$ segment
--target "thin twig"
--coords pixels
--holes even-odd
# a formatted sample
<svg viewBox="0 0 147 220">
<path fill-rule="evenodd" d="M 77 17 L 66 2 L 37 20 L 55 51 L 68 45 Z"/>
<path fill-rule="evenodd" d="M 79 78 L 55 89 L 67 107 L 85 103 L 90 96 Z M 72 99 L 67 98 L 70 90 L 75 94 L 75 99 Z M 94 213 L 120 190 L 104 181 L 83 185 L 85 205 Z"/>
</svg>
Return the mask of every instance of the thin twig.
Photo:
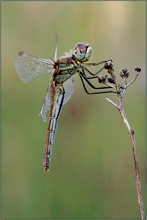
<svg viewBox="0 0 147 220">
<path fill-rule="evenodd" d="M 136 148 L 135 134 L 130 125 L 128 121 L 124 111 L 123 108 L 121 109 L 119 109 L 119 111 L 125 124 L 129 134 L 131 140 L 133 153 L 134 163 L 135 172 L 136 184 L 137 193 L 138 201 L 140 212 L 141 219 L 145 219 L 144 216 L 144 207 L 142 198 L 141 189 L 140 173 L 139 172 L 138 160 Z"/>
<path fill-rule="evenodd" d="M 113 101 L 108 98 L 106 98 L 106 100 L 116 107 L 118 110 L 118 105 L 116 105 Z"/>
<path fill-rule="evenodd" d="M 127 88 L 129 86 L 138 78 L 139 74 L 140 73 L 136 73 L 135 78 L 127 84 Z"/>
<path fill-rule="evenodd" d="M 127 87 L 131 85 L 137 78 L 141 69 L 139 68 L 135 68 L 136 74 L 134 78 L 131 82 L 127 83 L 127 79 L 129 75 L 129 71 L 127 69 L 123 69 L 120 71 L 120 75 L 124 80 L 124 86 L 122 90 L 120 90 L 119 84 L 115 75 L 113 67 L 113 63 L 107 63 L 106 65 L 106 69 L 107 69 L 109 74 L 111 74 L 111 75 L 114 80 L 114 81 L 116 88 L 118 99 L 118 105 L 116 104 L 111 100 L 107 98 L 105 99 L 110 103 L 115 107 L 116 107 L 120 114 L 127 129 L 129 134 L 132 145 L 133 155 L 134 161 L 135 177 L 136 181 L 136 185 L 138 201 L 139 206 L 140 214 L 141 219 L 145 219 L 144 208 L 142 196 L 141 191 L 141 186 L 140 175 L 139 170 L 137 153 L 136 148 L 135 134 L 130 125 L 126 116 L 123 106 L 123 97 L 126 91 Z M 114 89 L 114 84 L 113 87 Z"/>
</svg>

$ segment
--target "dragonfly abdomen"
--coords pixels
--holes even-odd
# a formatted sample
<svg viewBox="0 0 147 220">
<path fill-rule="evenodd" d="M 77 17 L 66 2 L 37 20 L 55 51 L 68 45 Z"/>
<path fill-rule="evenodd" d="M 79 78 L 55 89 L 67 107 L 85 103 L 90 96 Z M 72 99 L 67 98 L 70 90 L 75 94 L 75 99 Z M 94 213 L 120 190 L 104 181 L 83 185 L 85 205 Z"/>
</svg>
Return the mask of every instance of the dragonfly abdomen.
<svg viewBox="0 0 147 220">
<path fill-rule="evenodd" d="M 50 114 L 48 126 L 46 137 L 46 139 L 44 151 L 44 172 L 49 171 L 51 158 L 52 152 L 52 147 L 54 140 L 55 133 L 56 129 L 57 123 L 58 118 L 63 105 L 63 102 L 65 94 L 63 86 L 60 87 L 62 88 L 58 88 L 54 94 L 53 100 L 54 100 L 50 109 Z"/>
</svg>

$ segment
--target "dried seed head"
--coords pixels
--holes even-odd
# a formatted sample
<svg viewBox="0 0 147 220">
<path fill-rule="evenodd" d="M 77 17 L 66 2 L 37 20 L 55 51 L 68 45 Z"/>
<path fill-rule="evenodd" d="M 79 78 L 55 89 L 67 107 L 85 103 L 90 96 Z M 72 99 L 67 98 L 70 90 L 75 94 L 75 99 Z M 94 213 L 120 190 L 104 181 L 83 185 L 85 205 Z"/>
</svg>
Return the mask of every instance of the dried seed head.
<svg viewBox="0 0 147 220">
<path fill-rule="evenodd" d="M 100 74 L 99 76 L 98 74 L 98 79 L 99 83 L 105 83 L 106 79 L 107 79 L 107 75 Z"/>
<path fill-rule="evenodd" d="M 128 78 L 129 76 L 129 70 L 127 68 L 124 68 L 120 69 L 120 76 L 123 78 Z"/>
<path fill-rule="evenodd" d="M 108 82 L 111 83 L 115 83 L 113 78 L 110 74 L 107 78 Z"/>
<path fill-rule="evenodd" d="M 104 65 L 105 70 L 106 69 L 109 69 L 111 67 L 112 69 L 113 65 L 113 61 L 112 60 L 108 60 Z"/>
<path fill-rule="evenodd" d="M 141 72 L 141 68 L 137 68 L 139 67 L 135 68 L 135 71 L 139 73 Z"/>
</svg>

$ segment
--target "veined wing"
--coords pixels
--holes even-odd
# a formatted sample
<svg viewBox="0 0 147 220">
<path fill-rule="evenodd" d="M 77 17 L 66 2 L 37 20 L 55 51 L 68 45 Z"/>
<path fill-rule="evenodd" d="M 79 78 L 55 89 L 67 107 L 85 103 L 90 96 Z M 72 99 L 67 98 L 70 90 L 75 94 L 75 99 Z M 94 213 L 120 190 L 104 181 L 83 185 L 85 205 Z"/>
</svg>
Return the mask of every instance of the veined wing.
<svg viewBox="0 0 147 220">
<path fill-rule="evenodd" d="M 51 94 L 52 94 L 50 90 L 50 86 L 52 82 L 52 79 L 51 79 L 49 87 L 47 89 L 46 95 L 44 100 L 43 105 L 41 109 L 40 114 L 41 115 L 44 122 L 46 122 L 47 115 L 47 111 L 49 110 L 52 103 L 51 99 L 52 101 Z M 71 78 L 70 78 L 63 83 L 63 87 L 65 92 L 63 103 L 63 105 L 67 103 L 73 94 L 74 90 L 74 81 L 72 76 Z"/>
<path fill-rule="evenodd" d="M 67 103 L 73 94 L 74 92 L 74 81 L 73 77 L 71 77 L 63 83 L 63 86 L 65 91 L 65 95 L 63 103 L 63 105 Z"/>
<path fill-rule="evenodd" d="M 15 65 L 16 71 L 18 75 L 21 79 L 22 80 L 26 83 L 27 83 L 34 78 L 35 78 L 38 76 L 40 76 L 53 72 L 54 68 L 53 67 L 54 61 L 50 60 L 52 59 L 38 58 L 34 57 L 24 52 L 20 52 L 17 56 L 15 61 Z"/>
<path fill-rule="evenodd" d="M 58 54 L 58 35 L 56 33 L 56 45 L 54 58 L 55 62 L 57 61 L 59 57 Z"/>
</svg>

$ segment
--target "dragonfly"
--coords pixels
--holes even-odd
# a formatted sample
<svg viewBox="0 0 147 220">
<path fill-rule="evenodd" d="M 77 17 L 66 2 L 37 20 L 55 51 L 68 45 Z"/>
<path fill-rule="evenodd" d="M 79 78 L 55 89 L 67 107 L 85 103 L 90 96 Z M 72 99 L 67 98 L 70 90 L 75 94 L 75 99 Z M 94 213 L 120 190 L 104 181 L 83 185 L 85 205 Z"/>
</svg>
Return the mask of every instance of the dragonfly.
<svg viewBox="0 0 147 220">
<path fill-rule="evenodd" d="M 98 71 L 94 73 L 88 69 L 97 65 L 104 64 L 109 60 L 99 62 L 91 63 L 87 62 L 92 54 L 92 47 L 88 43 L 79 42 L 75 45 L 74 50 L 71 50 L 63 56 L 59 57 L 58 54 L 58 40 L 56 36 L 56 43 L 54 59 L 44 58 L 38 58 L 24 52 L 19 52 L 17 56 L 15 61 L 15 65 L 16 71 L 21 80 L 25 83 L 27 83 L 38 76 L 42 76 L 47 74 L 51 75 L 49 83 L 40 113 L 44 122 L 46 122 L 47 118 L 47 114 L 48 110 L 50 110 L 47 129 L 46 134 L 44 150 L 44 157 L 43 164 L 45 172 L 49 171 L 50 167 L 51 160 L 52 150 L 57 123 L 63 105 L 67 103 L 73 94 L 74 90 L 74 80 L 73 78 L 75 74 L 79 75 L 84 89 L 87 94 L 89 94 L 116 93 L 110 90 L 111 87 L 107 86 L 100 87 L 96 87 L 91 83 L 91 79 L 97 78 L 98 73 L 102 71 L 105 68 L 103 67 Z M 87 83 L 95 92 L 89 92 L 86 85 Z M 92 75 L 88 78 L 87 74 Z"/>
</svg>

